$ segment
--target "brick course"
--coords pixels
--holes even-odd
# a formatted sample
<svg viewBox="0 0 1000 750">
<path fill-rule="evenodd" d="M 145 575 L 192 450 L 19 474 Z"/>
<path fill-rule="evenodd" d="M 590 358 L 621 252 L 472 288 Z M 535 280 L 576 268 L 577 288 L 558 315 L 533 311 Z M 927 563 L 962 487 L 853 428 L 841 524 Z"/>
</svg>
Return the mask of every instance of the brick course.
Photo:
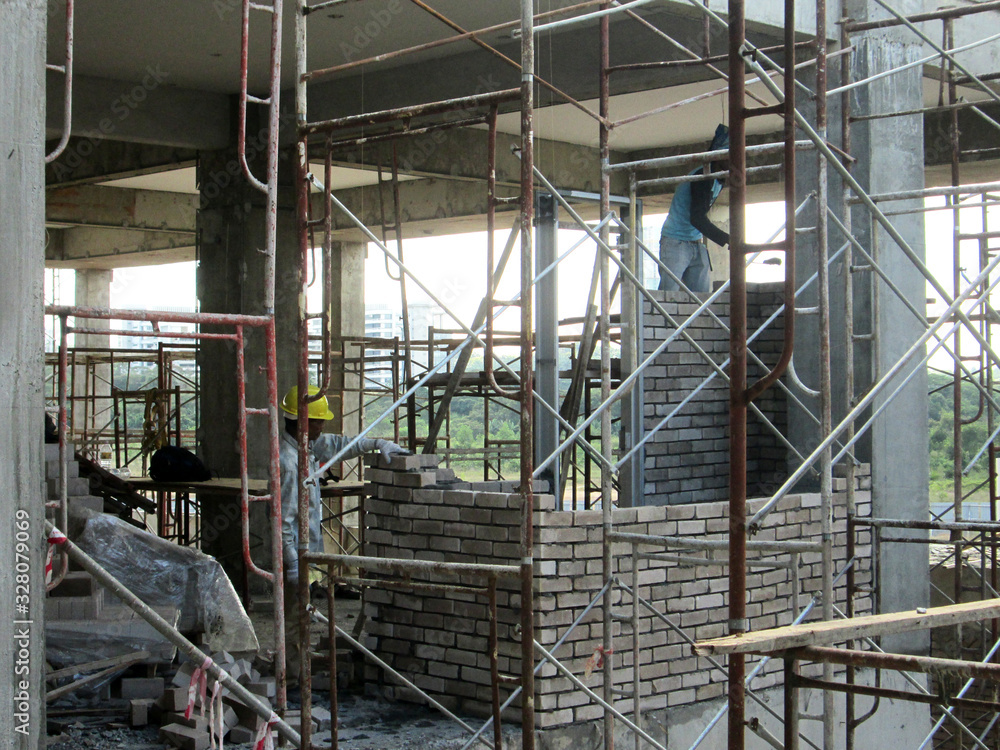
<svg viewBox="0 0 1000 750">
<path fill-rule="evenodd" d="M 375 587 L 366 589 L 367 645 L 450 708 L 482 714 L 489 713 L 488 611 L 485 593 L 394 591 Z M 410 488 L 407 499 L 390 492 L 404 487 L 394 477 L 391 483 L 370 485 L 373 498 L 366 502 L 364 555 L 391 558 L 440 559 L 450 562 L 516 565 L 519 560 L 519 496 L 443 478 L 431 488 Z M 536 495 L 535 563 L 535 638 L 550 649 L 604 586 L 601 556 L 602 513 L 556 510 L 552 495 Z M 684 565 L 678 558 L 705 557 L 709 552 L 646 547 L 642 551 L 666 553 L 671 560 L 639 558 L 639 593 L 694 640 L 724 635 L 727 621 L 728 581 L 723 552 L 716 552 L 717 565 Z M 645 711 L 717 699 L 725 692 L 725 675 L 706 660 L 693 656 L 684 638 L 644 608 L 639 620 L 640 661 Z M 788 624 L 820 588 L 819 554 L 799 555 L 800 594 L 794 598 L 791 570 L 753 565 L 747 572 L 750 627 L 756 630 Z M 615 509 L 613 516 L 616 531 L 725 540 L 727 536 L 725 502 Z M 536 719 L 539 729 L 598 718 L 600 711 L 549 665 L 536 678 Z M 820 540 L 819 499 L 814 494 L 784 497 L 754 540 Z M 500 672 L 519 675 L 519 581 L 499 581 L 497 594 Z M 602 641 L 602 614 L 599 605 L 588 613 L 555 654 L 580 677 Z M 631 689 L 631 621 L 615 619 L 614 626 L 616 687 Z M 443 508 L 456 511 L 430 534 L 385 532 L 404 517 L 421 518 Z M 632 586 L 631 545 L 614 543 L 616 573 L 625 586 Z M 870 583 L 870 550 L 861 543 L 856 580 L 861 587 Z M 366 677 L 400 698 L 413 698 L 369 665 Z M 622 587 L 609 593 L 619 615 L 631 614 L 631 597 Z M 754 683 L 757 688 L 780 683 L 780 662 L 774 661 Z M 842 542 L 845 529 L 842 496 L 835 496 L 835 530 Z M 855 496 L 862 516 L 871 508 L 868 491 Z M 790 556 L 770 554 L 751 556 L 750 560 L 787 562 Z M 585 681 L 599 692 L 603 675 L 598 668 Z M 863 465 L 855 482 L 860 486 L 870 481 L 869 468 Z M 871 612 L 870 598 L 856 600 L 858 614 Z M 844 583 L 836 589 L 837 605 L 844 607 Z M 748 504 L 750 514 L 764 502 L 756 499 Z"/>
<path fill-rule="evenodd" d="M 728 497 L 728 384 L 718 374 L 696 394 L 691 393 L 715 371 L 687 340 L 678 335 L 648 368 L 644 383 L 644 428 L 649 433 L 688 396 L 686 405 L 647 442 L 645 451 L 646 503 L 656 505 L 720 501 Z M 779 485 L 787 476 L 785 447 L 754 413 L 747 413 L 747 471 L 749 496 L 767 494 L 768 487 Z M 721 367 L 729 357 L 729 333 L 705 313 L 684 330 Z M 752 336 L 783 302 L 780 285 L 748 285 L 747 332 Z M 782 346 L 783 316 L 779 316 L 749 346 L 768 368 L 778 361 Z M 647 299 L 644 309 L 644 357 L 650 354 L 675 330 Z M 701 305 L 681 292 L 651 291 L 667 313 L 680 325 Z M 781 432 L 786 432 L 786 395 L 774 386 L 753 402 Z M 724 324 L 729 325 L 729 293 L 721 295 L 711 309 Z M 766 371 L 750 359 L 748 363 L 748 378 L 752 383 Z"/>
</svg>

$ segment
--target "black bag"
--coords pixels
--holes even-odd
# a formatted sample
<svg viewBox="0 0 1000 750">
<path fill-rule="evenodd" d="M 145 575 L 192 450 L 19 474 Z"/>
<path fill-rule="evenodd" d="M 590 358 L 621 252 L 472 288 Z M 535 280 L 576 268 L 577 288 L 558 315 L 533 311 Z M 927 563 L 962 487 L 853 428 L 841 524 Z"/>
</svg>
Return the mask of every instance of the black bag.
<svg viewBox="0 0 1000 750">
<path fill-rule="evenodd" d="M 47 444 L 55 444 L 59 442 L 59 436 L 57 424 L 50 414 L 46 413 L 45 416 L 45 435 L 44 442 Z"/>
<path fill-rule="evenodd" d="M 154 480 L 167 482 L 172 481 L 184 482 L 203 481 L 213 478 L 211 473 L 197 456 L 189 450 L 177 446 L 167 445 L 155 451 L 151 457 L 149 473 Z"/>
</svg>

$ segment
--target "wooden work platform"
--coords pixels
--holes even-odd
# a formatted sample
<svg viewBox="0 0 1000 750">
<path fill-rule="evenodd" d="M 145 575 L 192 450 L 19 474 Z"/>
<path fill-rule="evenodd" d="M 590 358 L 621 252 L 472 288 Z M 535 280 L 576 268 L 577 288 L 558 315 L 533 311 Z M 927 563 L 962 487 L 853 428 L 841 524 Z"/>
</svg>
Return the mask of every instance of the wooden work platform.
<svg viewBox="0 0 1000 750">
<path fill-rule="evenodd" d="M 215 478 L 203 481 L 173 481 L 169 482 L 155 480 L 149 477 L 138 477 L 127 480 L 137 491 L 144 492 L 156 491 L 195 494 L 203 493 L 238 495 L 241 491 L 241 480 L 237 478 Z M 321 497 L 339 497 L 362 494 L 364 484 L 360 482 L 330 482 L 321 486 Z M 248 479 L 248 490 L 251 495 L 263 495 L 268 493 L 268 480 Z"/>
<path fill-rule="evenodd" d="M 845 619 L 807 623 L 718 638 L 693 644 L 693 651 L 700 656 L 735 654 L 773 654 L 800 647 L 828 645 L 854 639 L 894 634 L 996 618 L 1000 618 L 1000 599 L 963 603 L 922 610 L 888 613 Z"/>
</svg>

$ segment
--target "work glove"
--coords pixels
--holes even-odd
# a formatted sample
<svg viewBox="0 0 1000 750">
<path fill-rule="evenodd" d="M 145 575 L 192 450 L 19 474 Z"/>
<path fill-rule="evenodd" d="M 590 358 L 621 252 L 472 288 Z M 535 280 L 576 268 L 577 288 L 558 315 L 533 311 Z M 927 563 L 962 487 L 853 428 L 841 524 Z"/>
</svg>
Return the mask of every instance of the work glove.
<svg viewBox="0 0 1000 750">
<path fill-rule="evenodd" d="M 409 451 L 390 441 L 382 439 L 375 440 L 375 450 L 380 452 L 384 461 L 388 464 L 394 455 L 409 455 Z"/>
</svg>

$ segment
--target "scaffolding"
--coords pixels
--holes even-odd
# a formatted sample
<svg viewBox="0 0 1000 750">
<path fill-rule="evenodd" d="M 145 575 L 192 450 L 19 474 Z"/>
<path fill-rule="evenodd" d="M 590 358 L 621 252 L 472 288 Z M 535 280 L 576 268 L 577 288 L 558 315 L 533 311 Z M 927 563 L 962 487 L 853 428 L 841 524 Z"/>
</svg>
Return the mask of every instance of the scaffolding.
<svg viewBox="0 0 1000 750">
<path fill-rule="evenodd" d="M 705 51 L 699 55 L 665 34 L 629 7 L 641 3 L 580 3 L 572 8 L 534 15 L 531 3 L 522 3 L 520 63 L 502 55 L 481 39 L 489 31 L 517 26 L 517 22 L 470 31 L 421 2 L 414 2 L 457 33 L 453 37 L 326 69 L 309 71 L 305 67 L 305 21 L 311 13 L 338 3 L 299 4 L 297 111 L 299 114 L 300 224 L 306 229 L 309 184 L 324 191 L 325 214 L 323 222 L 328 236 L 334 209 L 346 214 L 398 269 L 404 308 L 407 282 L 418 285 L 435 298 L 403 262 L 395 146 L 391 165 L 397 247 L 395 255 L 386 245 L 384 209 L 382 239 L 355 219 L 328 189 L 332 150 L 353 140 L 333 135 L 363 124 L 376 130 L 353 139 L 354 143 L 393 140 L 456 125 L 486 124 L 489 130 L 487 297 L 471 326 L 455 318 L 466 337 L 464 358 L 437 379 L 449 383 L 427 442 L 432 450 L 442 425 L 446 424 L 446 405 L 460 386 L 472 343 L 483 347 L 490 387 L 499 395 L 519 400 L 521 413 L 522 496 L 525 509 L 533 505 L 530 478 L 536 478 L 572 445 L 586 451 L 600 467 L 600 502 L 604 514 L 604 576 L 606 584 L 601 605 L 604 615 L 604 653 L 613 653 L 613 605 L 606 593 L 614 585 L 632 601 L 633 616 L 642 607 L 655 607 L 638 595 L 639 559 L 641 546 L 699 548 L 693 540 L 636 537 L 614 532 L 610 508 L 619 497 L 615 481 L 638 463 L 636 450 L 618 452 L 614 445 L 610 406 L 620 400 L 634 409 L 636 404 L 628 399 L 639 376 L 669 342 L 640 362 L 640 304 L 643 298 L 677 330 L 669 339 L 682 338 L 696 344 L 685 329 L 692 320 L 677 321 L 653 298 L 635 273 L 643 252 L 657 259 L 637 235 L 637 204 L 642 191 L 661 190 L 686 178 L 637 179 L 643 169 L 727 162 L 727 168 L 709 175 L 728 177 L 730 189 L 731 264 L 727 286 L 730 293 L 730 349 L 729 361 L 714 365 L 713 376 L 729 381 L 730 409 L 730 542 L 717 545 L 729 553 L 729 633 L 739 636 L 749 627 L 746 613 L 747 552 L 759 545 L 747 537 L 762 528 L 771 510 L 809 472 L 819 472 L 824 521 L 821 543 L 775 543 L 764 548 L 771 553 L 794 556 L 810 551 L 822 555 L 823 590 L 798 614 L 797 623 L 816 608 L 823 620 L 835 623 L 839 616 L 850 617 L 858 591 L 854 578 L 859 562 L 852 552 L 856 535 L 882 522 L 886 527 L 912 526 L 910 521 L 860 518 L 854 502 L 856 460 L 851 450 L 912 375 L 883 399 L 895 377 L 919 358 L 927 341 L 956 356 L 955 389 L 957 395 L 963 382 L 976 382 L 985 405 L 981 412 L 991 415 L 993 358 L 989 341 L 989 293 L 996 284 L 995 261 L 984 244 L 992 235 L 985 229 L 967 236 L 956 230 L 956 255 L 959 242 L 979 241 L 980 262 L 964 279 L 956 271 L 955 284 L 948 294 L 878 205 L 889 200 L 918 199 L 935 194 L 934 190 L 913 191 L 899 196 L 870 196 L 851 174 L 850 125 L 873 115 L 852 116 L 849 92 L 896 71 L 884 71 L 868 80 L 852 81 L 852 35 L 892 25 L 905 25 L 936 51 L 932 59 L 942 58 L 943 85 L 948 89 L 948 104 L 879 116 L 919 115 L 946 107 L 955 117 L 960 109 L 974 105 L 957 100 L 957 82 L 982 84 L 955 59 L 954 36 L 947 29 L 959 17 L 996 10 L 996 2 L 904 18 L 880 0 L 874 1 L 890 13 L 888 20 L 855 24 L 844 8 L 839 50 L 828 52 L 827 8 L 824 0 L 815 3 L 816 35 L 803 42 L 796 34 L 795 2 L 785 2 L 784 43 L 777 49 L 758 49 L 746 39 L 743 2 L 731 0 L 726 19 L 699 2 L 691 6 L 705 16 Z M 610 65 L 609 15 L 622 14 L 651 29 L 690 59 L 643 64 L 643 68 L 702 65 L 728 82 L 712 95 L 729 94 L 732 145 L 728 151 L 611 165 L 609 141 L 613 129 L 688 102 L 615 121 L 610 112 L 609 75 L 640 66 Z M 585 404 L 586 419 L 579 421 L 579 401 L 562 410 L 539 398 L 533 387 L 535 349 L 528 333 L 532 330 L 532 291 L 549 269 L 538 275 L 533 267 L 531 225 L 536 206 L 535 186 L 546 190 L 599 248 L 599 263 L 591 290 L 600 302 L 586 313 L 585 336 L 600 344 L 600 397 L 597 404 Z M 510 90 L 309 124 L 305 115 L 308 84 L 369 63 L 375 63 L 459 41 L 470 41 L 523 71 L 520 92 Z M 796 316 L 812 315 L 819 321 L 820 381 L 816 390 L 804 387 L 792 369 L 787 379 L 807 395 L 819 398 L 818 424 L 819 446 L 806 457 L 799 454 L 801 465 L 751 519 L 746 516 L 746 416 L 765 389 L 779 385 L 797 398 L 780 379 L 792 363 Z M 854 347 L 878 347 L 877 331 L 854 331 L 853 305 L 865 293 L 876 321 L 881 295 L 901 293 L 881 266 L 878 245 L 867 249 L 851 229 L 859 220 L 881 228 L 928 279 L 948 308 L 935 322 L 902 298 L 928 330 L 887 372 L 858 373 L 854 364 Z M 492 247 L 497 206 L 494 165 L 497 108 L 519 93 L 522 124 L 520 205 L 521 293 L 517 300 L 522 319 L 519 372 L 513 372 L 494 352 L 493 323 L 498 302 L 494 299 L 495 273 L 501 272 L 509 249 L 497 267 Z M 585 220 L 532 162 L 533 91 L 535 84 L 590 116 L 598 126 L 602 164 L 599 222 L 596 227 Z M 542 29 L 596 20 L 600 35 L 600 99 L 599 112 L 573 100 L 534 72 L 534 35 Z M 762 251 L 781 251 L 785 260 L 783 351 L 776 365 L 755 382 L 748 385 L 748 333 L 746 323 L 746 263 Z M 745 226 L 747 176 L 778 172 L 784 177 L 785 237 L 761 245 L 748 245 Z M 636 746 L 662 747 L 641 728 L 641 687 L 638 669 L 633 668 L 632 703 L 634 704 L 631 720 L 615 704 L 622 696 L 614 692 L 614 659 L 604 659 L 604 695 L 597 695 L 546 649 L 535 649 L 604 709 L 604 747 L 613 747 L 614 725 L 619 720 L 635 733 Z M 837 260 L 850 270 L 844 277 L 848 308 L 844 316 L 850 408 L 837 426 L 832 422 L 830 265 Z M 748 676 L 744 668 L 744 654 L 731 652 L 728 665 L 712 664 L 729 675 L 729 747 L 743 748 L 747 722 L 744 710 L 745 686 L 759 672 L 760 665 Z M 818 304 L 811 309 L 796 304 L 795 246 L 798 234 L 809 233 L 817 250 L 817 272 L 806 286 L 815 282 Z M 832 540 L 834 465 L 840 464 L 847 494 L 849 550 L 843 568 L 836 570 Z M 815 227 L 797 228 L 796 217 L 805 205 L 796 189 L 796 152 L 804 149 L 815 153 L 819 177 L 816 185 L 810 185 Z M 746 147 L 746 123 L 752 116 L 781 115 L 784 122 L 783 142 L 758 148 Z M 521 570 L 523 587 L 521 690 L 531 691 L 531 569 Z M 556 414 L 565 436 L 553 454 L 536 460 L 533 439 L 537 414 Z M 847 666 L 848 691 L 852 696 L 864 692 L 854 681 L 854 668 L 898 669 L 902 664 L 890 657 L 883 658 L 869 650 L 837 662 Z M 833 656 L 809 649 L 823 665 L 824 745 L 831 748 L 833 740 Z M 619 378 L 611 378 L 611 300 L 615 290 L 621 295 L 622 366 Z M 611 212 L 610 174 L 620 171 L 628 174 L 631 186 L 629 211 L 624 221 Z M 984 217 L 997 185 L 962 188 L 956 167 L 962 156 L 956 148 L 954 190 L 947 192 L 958 203 L 967 192 L 981 195 Z M 827 99 L 840 93 L 843 143 L 833 144 L 827 131 Z M 628 542 L 632 546 L 632 580 L 629 586 L 618 577 L 612 542 Z M 961 527 L 933 521 L 927 528 L 951 529 L 957 560 L 961 555 L 964 531 L 993 533 L 987 524 L 963 524 Z M 963 361 L 958 340 L 960 329 L 971 331 L 978 353 L 975 380 Z M 792 698 L 786 704 L 785 747 L 798 746 L 798 707 Z M 404 394 L 394 389 L 392 411 L 435 375 L 437 367 L 429 367 L 426 379 L 407 376 Z M 946 24 L 944 47 L 934 44 L 913 24 L 940 19 Z M 711 56 L 709 46 L 713 31 L 721 29 L 729 34 L 729 56 Z M 988 668 L 974 669 L 954 660 L 932 666 L 950 673 L 992 675 Z M 827 61 L 841 59 L 841 89 L 827 90 Z M 324 153 L 327 173 L 326 180 L 309 173 L 309 154 Z M 761 154 L 779 154 L 781 163 L 748 167 L 746 158 L 758 150 Z M 522 536 L 522 558 L 531 559 L 531 514 L 526 512 Z M 839 611 L 834 598 L 834 582 L 846 579 L 847 611 Z M 831 195 L 826 170 L 834 171 L 845 185 L 844 195 Z M 813 87 L 810 89 L 789 72 L 792 69 L 814 68 Z M 815 111 L 808 119 L 796 101 L 796 89 L 803 89 Z M 766 97 L 746 92 L 748 74 L 769 90 Z M 873 533 L 874 557 L 882 555 L 881 545 L 902 540 Z M 866 717 L 857 718 L 849 707 L 848 747 L 853 746 L 854 731 Z M 588 429 L 600 419 L 600 448 L 595 456 Z M 706 315 L 726 325 L 710 310 L 716 294 L 699 307 L 694 316 Z M 625 244 L 611 247 L 609 236 L 612 225 L 625 236 Z M 863 218 L 833 207 L 861 205 L 868 210 Z M 870 642 L 877 629 L 852 631 L 853 638 Z M 956 524 L 961 520 L 961 482 L 956 480 Z M 532 727 L 530 703 L 522 706 L 522 727 Z M 575 359 L 582 372 L 591 364 L 590 351 Z M 985 623 L 987 609 L 979 607 L 968 620 Z M 448 122 L 442 117 L 447 111 L 462 110 L 461 118 Z M 828 243 L 838 234 L 844 246 L 832 253 Z M 524 732 L 523 748 L 534 747 L 533 732 Z M 947 716 L 969 734 L 951 707 Z M 371 565 L 405 565 L 402 561 L 370 562 Z M 729 59 L 728 74 L 714 64 Z M 633 628 L 633 649 L 638 650 L 638 628 Z M 392 129 L 392 123 L 405 120 L 407 127 Z M 468 743 L 472 744 L 487 727 L 483 727 Z M 417 447 L 411 428 L 409 446 Z M 958 432 L 955 456 L 961 456 Z M 788 669 L 789 687 L 796 678 Z M 576 13 L 556 21 L 553 16 Z M 702 560 L 701 563 L 718 565 L 716 560 Z M 760 106 L 748 107 L 748 97 Z M 987 96 L 998 97 L 984 85 Z M 983 550 L 996 548 L 983 541 Z M 767 730 L 750 726 L 764 736 Z M 412 407 L 406 418 L 415 419 Z"/>
<path fill-rule="evenodd" d="M 489 599 L 491 651 L 496 652 L 497 579 L 520 579 L 520 676 L 503 676 L 492 663 L 493 718 L 468 741 L 501 747 L 500 714 L 518 695 L 533 696 L 535 672 L 547 661 L 603 709 L 603 746 L 613 748 L 616 723 L 631 729 L 637 746 L 664 747 L 643 728 L 638 612 L 648 610 L 727 677 L 728 699 L 692 748 L 727 714 L 729 748 L 743 748 L 748 727 L 778 747 L 818 746 L 800 734 L 798 687 L 823 690 L 823 747 L 834 747 L 834 691 L 847 691 L 847 747 L 870 714 L 855 715 L 855 695 L 938 703 L 941 716 L 924 746 L 946 725 L 956 746 L 995 744 L 997 705 L 982 694 L 966 698 L 972 688 L 996 677 L 996 603 L 971 602 L 962 571 L 967 548 L 978 546 L 981 584 L 975 598 L 997 598 L 996 400 L 991 325 L 996 319 L 990 296 L 1000 277 L 988 216 L 1000 202 L 1000 183 L 962 186 L 958 113 L 966 108 L 999 127 L 976 103 L 961 100 L 958 86 L 975 87 L 997 102 L 1000 96 L 957 60 L 953 24 L 959 19 L 1000 9 L 998 1 L 904 17 L 883 0 L 872 0 L 889 14 L 882 20 L 854 22 L 843 4 L 839 48 L 829 53 L 826 0 L 815 0 L 816 31 L 810 40 L 798 39 L 795 1 L 785 0 L 784 42 L 779 49 L 758 48 L 747 39 L 744 0 L 730 0 L 726 18 L 694 0 L 691 8 L 705 18 L 704 51 L 699 55 L 654 26 L 651 30 L 684 56 L 647 67 L 704 66 L 727 84 L 708 95 L 728 95 L 732 144 L 729 150 L 611 165 L 610 144 L 613 129 L 683 105 L 686 101 L 615 121 L 612 117 L 609 77 L 634 66 L 611 66 L 609 16 L 618 13 L 647 28 L 652 25 L 633 9 L 645 2 L 591 1 L 535 15 L 531 0 L 522 0 L 520 19 L 486 29 L 468 31 L 419 0 L 412 2 L 457 32 L 443 40 L 321 70 L 306 69 L 308 16 L 349 0 L 295 3 L 298 210 L 303 298 L 314 234 L 322 234 L 325 293 L 320 357 L 309 351 L 309 314 L 300 310 L 299 410 L 308 409 L 307 383 L 317 365 L 322 399 L 336 367 L 329 307 L 334 213 L 348 217 L 396 270 L 406 321 L 407 284 L 415 284 L 451 316 L 465 338 L 415 374 L 410 330 L 404 330 L 402 376 L 392 363 L 391 405 L 372 423 L 359 422 L 358 440 L 387 419 L 417 449 L 416 393 L 426 390 L 429 431 L 422 448 L 432 453 L 447 423 L 448 404 L 458 391 L 474 346 L 483 348 L 488 393 L 518 406 L 521 515 L 520 562 L 503 567 L 310 554 L 302 545 L 299 563 L 331 566 L 349 564 L 379 575 L 363 578 L 364 586 L 419 587 L 412 574 L 476 578 L 475 593 Z M 370 229 L 329 190 L 335 149 L 472 124 L 488 129 L 486 298 L 471 325 L 454 315 L 404 263 L 396 153 L 391 164 L 396 250 Z M 643 471 L 640 387 L 643 373 L 673 341 L 686 340 L 729 388 L 729 541 L 631 535 L 614 530 L 614 503 L 638 503 L 636 477 Z M 573 461 L 563 458 L 568 450 L 582 451 L 599 472 L 602 517 L 602 589 L 589 605 L 602 611 L 603 693 L 592 691 L 554 652 L 533 640 L 533 481 L 547 475 L 562 494 Z M 263 5 L 244 0 L 240 152 L 247 179 L 267 195 L 267 316 L 160 315 L 51 307 L 63 322 L 59 374 L 61 446 L 66 447 L 68 316 L 233 325 L 236 334 L 193 334 L 241 339 L 244 326 L 263 327 L 268 339 L 268 407 L 251 409 L 243 403 L 244 367 L 239 359 L 244 529 L 246 545 L 246 416 L 269 416 L 271 489 L 267 499 L 277 511 L 277 394 L 273 313 L 281 0 Z M 954 520 L 876 518 L 857 509 L 855 445 L 938 351 L 954 359 Z M 638 179 L 640 171 L 724 162 L 730 193 L 730 280 L 705 300 L 682 288 L 698 306 L 693 316 L 678 321 L 646 287 L 638 270 L 644 255 L 658 259 L 639 237 L 640 196 L 678 184 L 683 178 Z M 307 120 L 308 85 L 353 68 L 464 40 L 521 70 L 521 87 L 319 122 Z M 569 252 L 539 270 L 535 264 L 536 190 L 544 189 L 599 250 L 568 398 L 561 407 L 536 391 L 535 290 Z M 877 117 L 917 116 L 936 111 L 952 115 L 952 187 L 871 196 L 852 174 L 851 125 Z M 946 532 L 955 566 L 954 604 L 914 615 L 855 617 L 855 599 L 880 596 L 877 574 L 867 588 L 854 579 L 863 561 L 854 553 L 858 539 L 870 540 L 875 574 L 886 544 L 927 544 L 929 540 L 894 530 Z M 853 115 L 851 91 L 913 66 L 911 61 L 856 82 L 851 61 L 856 35 L 903 25 L 936 54 L 914 64 L 942 60 L 942 99 L 937 107 Z M 536 86 L 592 117 L 599 130 L 601 169 L 598 223 L 589 222 L 534 164 L 533 122 Z M 784 438 L 801 463 L 752 516 L 747 517 L 747 416 L 768 420 L 753 402 L 772 386 L 818 398 L 817 444 L 806 456 Z M 688 565 L 721 565 L 715 553 L 728 554 L 729 640 L 697 642 L 641 594 L 640 561 L 653 558 Z M 546 28 L 594 21 L 599 25 L 601 63 L 599 109 L 593 111 L 535 74 L 535 35 Z M 795 580 L 795 619 L 788 629 L 758 631 L 748 640 L 747 569 L 764 563 L 795 576 L 803 553 L 821 557 L 822 590 L 800 611 Z M 748 348 L 746 266 L 765 250 L 784 254 L 783 319 L 784 346 L 778 362 L 752 383 L 747 372 L 764 365 Z M 891 220 L 923 208 L 886 212 L 882 204 L 944 195 L 954 217 L 953 284 L 947 290 Z M 811 472 L 818 473 L 823 524 L 820 542 L 764 542 L 750 538 L 766 527 L 771 511 Z M 855 348 L 879 349 L 878 312 L 889 294 L 899 298 L 925 330 L 891 366 L 866 370 L 855 363 Z M 746 242 L 747 178 L 779 172 L 784 178 L 785 237 L 757 245 Z M 749 686 L 773 656 L 785 659 L 785 709 L 783 744 L 746 716 L 747 699 L 760 701 Z M 935 660 L 879 653 L 878 636 L 943 625 L 957 626 L 957 658 Z M 520 111 L 520 189 L 515 197 L 498 197 L 495 164 L 498 111 L 514 102 Z M 858 669 L 921 671 L 969 679 L 958 694 L 894 691 L 855 683 Z M 270 95 L 260 99 L 246 93 L 250 10 L 264 11 L 272 18 Z M 934 319 L 906 296 L 883 266 L 886 242 L 901 251 L 932 286 L 945 309 Z M 831 293 L 835 261 L 848 270 L 842 279 L 847 405 L 833 403 Z M 271 131 L 267 180 L 254 179 L 244 157 L 247 103 L 269 106 Z M 804 387 L 792 368 L 796 317 L 818 320 L 819 384 L 815 390 Z M 962 477 L 985 455 L 989 463 L 990 520 L 966 520 Z M 989 438 L 967 466 L 962 447 L 962 389 L 975 387 Z M 623 596 L 631 611 L 631 691 L 617 691 L 614 627 Z M 700 317 L 729 330 L 729 359 L 719 363 L 699 346 L 688 329 Z M 497 314 L 510 307 L 519 309 L 518 358 L 513 365 L 498 354 Z M 766 114 L 783 117 L 782 141 L 748 148 L 746 122 Z M 834 479 L 844 480 L 848 531 L 841 565 L 833 547 Z M 497 283 L 516 242 L 520 243 L 520 292 L 514 300 L 496 300 Z M 643 303 L 667 320 L 673 331 L 648 354 L 641 343 Z M 270 574 L 255 569 L 246 551 L 248 566 L 274 583 L 276 648 L 283 648 L 283 601 L 280 553 Z M 796 241 L 808 233 L 816 250 L 816 273 L 801 287 L 795 271 Z M 504 56 L 481 38 L 500 28 L 516 29 L 521 39 L 520 62 Z M 494 247 L 496 211 L 516 206 L 517 220 L 499 260 Z M 625 172 L 630 186 L 627 216 L 612 211 L 611 175 Z M 804 149 L 817 159 L 816 185 L 797 185 L 796 158 Z M 308 498 L 308 442 L 304 420 L 299 421 L 300 500 Z M 536 426 L 543 418 L 559 425 L 551 452 L 536 456 Z M 308 714 L 312 698 L 308 641 L 301 643 L 302 711 Z M 535 748 L 533 700 L 521 700 L 522 748 Z M 299 580 L 299 633 L 307 640 L 311 608 L 306 577 Z M 612 372 L 613 298 L 620 297 L 620 371 Z M 622 429 L 638 430 L 638 441 L 616 448 L 612 407 L 622 408 Z M 828 133 L 827 102 L 840 94 L 841 143 Z M 853 306 L 862 300 L 876 322 L 871 331 L 856 331 Z M 800 659 L 823 664 L 821 681 L 797 675 Z M 728 56 L 711 56 L 710 41 L 717 30 L 728 34 Z M 275 719 L 283 734 L 302 747 L 312 746 L 308 721 L 300 736 Z M 916 23 L 943 22 L 943 44 L 937 44 Z M 828 62 L 840 58 L 840 88 L 827 89 Z M 828 635 L 818 637 L 798 623 L 818 614 Z M 967 209 L 981 208 L 981 227 L 962 231 Z M 711 309 L 725 291 L 729 293 L 729 324 Z M 332 597 L 328 617 L 332 661 L 337 634 Z M 279 714 L 284 708 L 284 651 L 279 658 Z M 748 157 L 778 155 L 779 163 L 748 166 Z M 812 285 L 818 304 L 807 308 L 796 301 Z M 975 659 L 966 649 L 966 626 L 977 633 Z M 815 226 L 797 226 L 797 215 L 810 206 Z M 748 76 L 766 86 L 767 96 L 747 92 Z M 311 173 L 310 156 L 323 156 L 324 177 Z M 300 507 L 299 540 L 308 540 L 306 508 Z M 845 185 L 842 196 L 830 191 L 828 170 Z M 322 192 L 322 216 L 314 216 L 311 190 Z M 56 526 L 65 526 L 65 475 Z M 748 674 L 745 658 L 750 653 L 763 656 Z M 845 683 L 835 683 L 834 663 L 844 667 Z M 847 591 L 844 610 L 837 606 L 837 585 Z M 811 89 L 795 73 L 812 69 Z M 968 265 L 966 245 L 976 246 L 976 261 Z M 630 551 L 619 560 L 613 550 L 623 542 Z M 340 367 L 352 361 L 345 341 Z M 796 101 L 804 90 L 812 114 Z M 868 247 L 858 236 L 862 225 L 871 237 Z M 597 404 L 584 400 L 599 385 Z M 841 406 L 846 415 L 835 425 L 833 414 Z M 847 649 L 820 648 L 846 640 Z M 357 360 L 364 373 L 364 342 Z M 502 706 L 500 688 L 512 688 Z M 365 655 L 389 670 L 376 653 Z M 331 696 L 336 727 L 335 679 Z M 590 369 L 599 346 L 599 369 Z M 611 244 L 612 230 L 625 240 Z M 280 530 L 271 539 L 280 550 Z"/>
</svg>

